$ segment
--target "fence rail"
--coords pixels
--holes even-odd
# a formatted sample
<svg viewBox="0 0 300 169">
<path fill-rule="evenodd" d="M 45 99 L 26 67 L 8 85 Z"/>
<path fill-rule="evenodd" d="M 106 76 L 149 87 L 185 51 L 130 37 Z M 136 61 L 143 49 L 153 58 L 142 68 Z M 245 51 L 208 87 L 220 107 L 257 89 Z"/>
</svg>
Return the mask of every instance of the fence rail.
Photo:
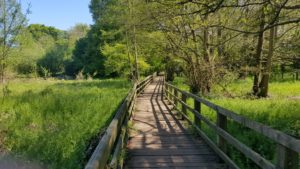
<svg viewBox="0 0 300 169">
<path fill-rule="evenodd" d="M 249 119 L 208 101 L 200 97 L 182 90 L 166 82 L 164 84 L 164 93 L 169 102 L 173 104 L 188 122 L 196 128 L 200 135 L 221 158 L 228 164 L 230 168 L 239 168 L 226 154 L 228 144 L 234 147 L 241 152 L 248 158 L 250 159 L 260 167 L 264 169 L 298 169 L 299 163 L 300 144 L 300 140 L 286 134 L 280 131 L 273 129 L 270 127 Z M 275 165 L 232 136 L 227 130 L 227 124 L 228 118 L 248 128 L 269 138 L 277 144 L 276 158 L 277 160 Z M 214 123 L 201 114 L 201 105 L 203 104 L 216 111 L 217 117 L 217 121 Z M 201 129 L 201 123 L 203 122 L 217 133 L 217 144 L 210 140 Z M 190 120 L 187 115 L 187 110 L 191 111 L 194 116 L 194 121 Z M 189 106 L 187 103 L 187 98 L 192 98 L 194 102 L 194 107 Z M 181 103 L 181 111 L 177 106 Z"/>
<path fill-rule="evenodd" d="M 146 78 L 142 81 L 138 83 L 134 84 L 133 88 L 132 88 L 127 96 L 122 103 L 111 122 L 93 153 L 91 157 L 85 167 L 85 169 L 94 169 L 115 168 L 121 167 L 122 163 L 120 162 L 121 152 L 126 142 L 127 136 L 127 123 L 130 118 L 135 105 L 135 101 L 138 94 L 142 92 L 149 83 L 152 82 L 154 74 Z"/>
</svg>

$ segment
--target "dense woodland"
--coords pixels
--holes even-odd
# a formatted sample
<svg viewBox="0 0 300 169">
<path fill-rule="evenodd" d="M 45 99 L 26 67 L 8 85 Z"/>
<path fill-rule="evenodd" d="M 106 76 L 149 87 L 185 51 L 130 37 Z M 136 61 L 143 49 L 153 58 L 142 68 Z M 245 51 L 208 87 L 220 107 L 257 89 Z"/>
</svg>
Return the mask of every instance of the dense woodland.
<svg viewBox="0 0 300 169">
<path fill-rule="evenodd" d="M 193 0 L 159 1 L 119 0 L 91 0 L 90 9 L 95 23 L 90 26 L 78 24 L 66 32 L 42 25 L 26 25 L 25 15 L 18 11 L 19 4 L 10 4 L 15 1 L 7 1 L 7 12 L 15 12 L 9 10 L 9 4 L 18 12 L 13 19 L 11 15 L 2 15 L 1 26 L 3 30 L 1 34 L 2 57 L 1 62 L 2 67 L 1 71 L 8 75 L 13 72 L 14 74 L 30 76 L 48 76 L 61 77 L 67 75 L 73 77 L 77 75 L 92 77 L 112 77 L 125 76 L 131 78 L 138 78 L 140 74 L 145 75 L 155 71 L 166 71 L 168 80 L 173 80 L 175 74 L 184 74 L 187 78 L 192 92 L 206 94 L 210 93 L 213 84 L 238 78 L 244 78 L 248 76 L 253 76 L 253 94 L 264 97 L 268 96 L 268 85 L 270 78 L 277 79 L 283 78 L 287 74 L 293 74 L 295 79 L 299 79 L 300 60 L 299 51 L 300 30 L 299 25 L 300 19 L 299 2 L 295 0 L 285 0 L 275 1 L 271 0 L 245 1 L 218 0 L 213 2 Z M 13 23 L 13 27 L 5 26 L 6 21 Z M 13 28 L 19 30 L 8 30 Z"/>
<path fill-rule="evenodd" d="M 2 100 L 0 104 L 0 151 L 10 151 L 41 162 L 50 168 L 82 168 L 90 154 L 93 140 L 97 139 L 110 120 L 122 99 L 123 99 L 133 83 L 155 72 L 165 75 L 166 80 L 184 90 L 188 90 L 215 103 L 245 116 L 291 135 L 296 138 L 300 138 L 299 108 L 300 88 L 300 0 L 127 0 L 91 0 L 89 7 L 94 22 L 92 25 L 78 24 L 68 30 L 60 30 L 54 27 L 38 24 L 28 24 L 29 6 L 26 13 L 17 0 L 0 0 L 0 83 Z M 245 128 L 229 122 L 228 129 L 234 136 L 271 161 L 275 159 L 275 145 L 265 138 L 249 132 Z M 258 167 L 239 153 L 230 148 L 229 155 L 243 168 L 251 169 Z M 215 122 L 216 115 L 205 107 L 202 113 Z M 214 139 L 213 132 L 204 126 L 203 130 Z M 194 104 L 188 100 L 188 104 Z"/>
<path fill-rule="evenodd" d="M 187 78 L 192 92 L 206 94 L 210 93 L 212 85 L 224 80 L 230 80 L 236 78 L 243 78 L 249 75 L 253 76 L 253 94 L 259 96 L 266 97 L 268 92 L 268 85 L 272 71 L 274 78 L 280 74 L 284 76 L 287 72 L 294 73 L 297 80 L 299 76 L 299 49 L 297 45 L 299 41 L 299 3 L 295 1 L 212 1 L 186 1 L 182 0 L 174 1 L 125 1 L 119 0 L 105 1 L 94 0 L 90 7 L 97 25 L 103 26 L 101 35 L 105 40 L 105 46 L 102 50 L 105 55 L 108 46 L 115 48 L 120 44 L 127 46 L 129 56 L 133 55 L 144 60 L 156 70 L 166 69 L 167 79 L 172 81 L 175 73 L 184 74 Z M 143 66 L 133 66 L 137 69 Z"/>
</svg>

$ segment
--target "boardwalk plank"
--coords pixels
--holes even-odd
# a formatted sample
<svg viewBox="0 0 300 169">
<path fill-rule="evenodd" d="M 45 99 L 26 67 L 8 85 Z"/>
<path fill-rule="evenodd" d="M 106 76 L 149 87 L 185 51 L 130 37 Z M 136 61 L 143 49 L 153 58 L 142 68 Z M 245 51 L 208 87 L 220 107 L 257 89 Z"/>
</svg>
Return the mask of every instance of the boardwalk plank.
<svg viewBox="0 0 300 169">
<path fill-rule="evenodd" d="M 152 168 L 156 168 L 167 167 L 167 168 L 172 167 L 197 167 L 198 169 L 201 168 L 210 168 L 208 169 L 215 168 L 224 168 L 224 165 L 222 164 L 217 164 L 212 162 L 208 163 L 190 162 L 192 163 L 180 162 L 175 162 L 165 163 L 161 163 L 155 162 L 157 163 L 137 163 L 129 165 L 133 168 L 142 167 Z"/>
</svg>

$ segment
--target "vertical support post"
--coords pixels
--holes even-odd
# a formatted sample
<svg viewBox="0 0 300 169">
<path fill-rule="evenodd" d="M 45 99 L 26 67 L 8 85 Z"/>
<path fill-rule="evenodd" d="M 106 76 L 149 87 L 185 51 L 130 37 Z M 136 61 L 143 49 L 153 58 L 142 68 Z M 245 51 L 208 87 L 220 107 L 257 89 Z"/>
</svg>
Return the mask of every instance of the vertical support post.
<svg viewBox="0 0 300 169">
<path fill-rule="evenodd" d="M 168 86 L 165 82 L 165 95 L 168 100 Z"/>
<path fill-rule="evenodd" d="M 178 101 L 177 100 L 178 96 L 178 92 L 175 88 L 174 90 L 174 97 L 175 95 L 174 100 L 175 107 L 176 106 L 178 106 Z M 175 98 L 175 97 L 176 97 L 177 98 Z"/>
<path fill-rule="evenodd" d="M 276 169 L 298 169 L 299 161 L 299 154 L 296 152 L 280 144 L 278 144 L 277 147 L 277 158 Z"/>
<path fill-rule="evenodd" d="M 176 99 L 175 98 L 175 91 L 176 89 L 172 87 L 172 95 L 173 93 L 172 97 L 173 105 Z"/>
<path fill-rule="evenodd" d="M 186 103 L 186 99 L 187 99 L 186 95 L 183 93 L 181 93 L 181 98 L 182 102 Z M 187 109 L 186 108 L 182 103 L 181 107 L 182 105 L 182 113 L 185 115 L 187 115 Z M 182 118 L 183 119 L 184 119 L 183 115 Z"/>
<path fill-rule="evenodd" d="M 135 112 L 136 99 L 138 94 L 136 89 L 135 91 L 134 89 L 132 104 L 131 102 L 132 106 L 132 109 L 130 113 L 129 111 L 129 120 L 131 120 L 133 116 L 134 110 Z"/>
<path fill-rule="evenodd" d="M 169 92 L 171 92 L 171 87 L 169 85 L 168 88 L 167 95 L 170 103 L 171 99 Z"/>
<path fill-rule="evenodd" d="M 227 117 L 222 114 L 218 112 L 217 113 L 217 126 L 224 130 L 227 130 Z M 222 136 L 218 135 L 217 138 L 217 143 L 219 148 L 225 153 L 227 152 L 227 148 L 226 141 Z"/>
<path fill-rule="evenodd" d="M 163 78 L 162 90 L 162 94 L 164 98 L 165 96 L 165 91 L 166 87 L 165 78 Z"/>
<path fill-rule="evenodd" d="M 169 97 L 171 102 L 174 102 L 174 97 L 172 95 L 174 89 L 172 88 L 174 87 L 169 86 L 170 90 L 169 89 L 170 94 L 169 92 Z"/>
<path fill-rule="evenodd" d="M 122 158 L 125 158 L 121 156 L 123 155 L 121 154 L 125 147 L 127 141 L 126 141 L 128 137 L 128 134 L 127 127 L 124 129 L 122 130 L 124 130 L 123 133 L 121 133 L 120 137 L 122 137 L 121 141 L 120 145 L 121 143 L 121 148 L 118 161 L 117 160 L 117 164 L 116 168 L 119 169 L 123 168 L 123 163 L 120 163 L 120 159 L 121 160 L 123 161 L 124 159 Z"/>
<path fill-rule="evenodd" d="M 196 110 L 201 116 L 201 103 L 195 99 L 194 100 L 194 110 Z M 195 125 L 199 127 L 200 129 L 201 127 L 201 122 L 200 118 L 198 118 L 195 114 L 194 116 L 194 121 Z"/>
</svg>

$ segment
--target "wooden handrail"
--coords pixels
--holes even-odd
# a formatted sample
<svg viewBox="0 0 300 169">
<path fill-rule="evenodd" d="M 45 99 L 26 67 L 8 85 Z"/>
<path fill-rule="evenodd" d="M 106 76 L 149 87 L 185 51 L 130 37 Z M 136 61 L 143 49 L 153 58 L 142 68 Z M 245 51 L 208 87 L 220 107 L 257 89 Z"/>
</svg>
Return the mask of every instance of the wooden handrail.
<svg viewBox="0 0 300 169">
<path fill-rule="evenodd" d="M 178 110 L 183 114 L 188 121 L 192 123 L 185 114 L 186 109 L 190 110 L 194 114 L 195 118 L 195 122 L 199 123 L 204 122 L 218 134 L 218 146 L 213 145 L 209 144 L 221 157 L 224 161 L 230 163 L 231 168 L 237 168 L 231 163 L 233 162 L 227 159 L 230 157 L 224 157 L 224 154 L 220 155 L 220 151 L 226 153 L 226 143 L 228 143 L 236 148 L 255 163 L 262 168 L 267 169 L 298 169 L 299 158 L 300 148 L 300 140 L 286 134 L 280 131 L 274 129 L 270 127 L 249 119 L 217 105 L 206 100 L 200 97 L 182 90 L 168 83 L 165 83 L 165 95 L 168 100 L 175 106 L 176 106 L 178 102 L 182 105 L 182 110 Z M 265 159 L 259 154 L 254 151 L 250 148 L 245 145 L 229 134 L 226 130 L 227 117 L 236 122 L 261 134 L 269 138 L 277 143 L 277 164 L 275 165 L 269 161 Z M 215 124 L 209 120 L 201 114 L 201 103 L 216 111 L 217 115 L 217 124 Z M 186 98 L 190 98 L 194 99 L 194 108 L 190 107 L 186 102 Z M 201 135 L 205 134 L 203 133 L 198 125 L 194 125 L 201 134 Z M 178 95 L 179 92 L 181 95 L 181 99 Z M 211 140 L 207 140 L 211 142 Z"/>
<path fill-rule="evenodd" d="M 91 157 L 85 167 L 85 169 L 102 169 L 106 168 L 106 167 L 109 162 L 111 155 L 113 156 L 111 164 L 111 168 L 116 168 L 120 154 L 122 148 L 125 141 L 126 143 L 125 136 L 127 131 L 126 127 L 128 119 L 129 119 L 134 108 L 136 96 L 143 91 L 148 84 L 153 81 L 153 75 L 147 77 L 142 81 L 134 84 L 133 88 L 130 91 L 118 109 L 114 117 L 105 132 L 105 133 L 99 142 Z"/>
</svg>

